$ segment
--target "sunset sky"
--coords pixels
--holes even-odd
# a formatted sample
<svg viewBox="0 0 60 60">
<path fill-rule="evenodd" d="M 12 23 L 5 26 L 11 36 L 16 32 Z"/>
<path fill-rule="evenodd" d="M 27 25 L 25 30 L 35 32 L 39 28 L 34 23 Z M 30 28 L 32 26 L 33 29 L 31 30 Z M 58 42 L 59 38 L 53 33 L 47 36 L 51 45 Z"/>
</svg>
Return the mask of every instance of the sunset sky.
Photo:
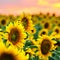
<svg viewBox="0 0 60 60">
<path fill-rule="evenodd" d="M 56 13 L 58 16 L 60 13 L 60 0 L 0 0 L 0 13 L 3 14 L 16 14 L 14 15 L 19 14 L 23 12 L 28 13 L 39 13 L 40 12 L 45 13 L 49 12 L 52 13 Z"/>
</svg>

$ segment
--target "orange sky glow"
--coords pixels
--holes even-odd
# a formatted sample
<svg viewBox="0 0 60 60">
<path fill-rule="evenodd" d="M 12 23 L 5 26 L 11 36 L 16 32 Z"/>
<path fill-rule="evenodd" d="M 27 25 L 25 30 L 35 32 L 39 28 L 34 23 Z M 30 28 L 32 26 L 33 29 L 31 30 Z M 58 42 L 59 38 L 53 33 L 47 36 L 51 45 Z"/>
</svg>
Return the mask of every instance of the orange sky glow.
<svg viewBox="0 0 60 60">
<path fill-rule="evenodd" d="M 16 15 L 24 12 L 27 13 L 32 13 L 30 14 L 36 13 L 40 13 L 40 12 L 44 13 L 44 14 L 48 12 L 51 13 L 56 13 L 56 15 L 60 15 L 60 0 L 0 0 L 0 14 L 12 14 Z"/>
</svg>

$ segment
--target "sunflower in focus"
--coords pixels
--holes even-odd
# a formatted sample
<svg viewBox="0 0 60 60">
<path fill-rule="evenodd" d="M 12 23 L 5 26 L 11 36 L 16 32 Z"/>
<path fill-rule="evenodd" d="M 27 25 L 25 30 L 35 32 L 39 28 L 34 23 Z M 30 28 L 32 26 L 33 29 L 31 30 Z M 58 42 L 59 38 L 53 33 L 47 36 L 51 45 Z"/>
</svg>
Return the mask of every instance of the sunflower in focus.
<svg viewBox="0 0 60 60">
<path fill-rule="evenodd" d="M 7 48 L 1 41 L 0 43 L 0 60 L 28 60 L 28 55 L 25 56 L 25 52 L 23 51 L 18 50 L 17 48 L 11 45 Z M 2 49 L 2 47 L 3 47 L 3 48 Z"/>
<path fill-rule="evenodd" d="M 33 23 L 31 19 L 31 15 L 30 14 L 24 14 L 24 13 L 20 15 L 20 17 L 18 21 L 20 25 L 20 22 L 22 23 L 23 26 L 23 25 L 26 32 L 30 32 L 31 29 L 33 28 Z M 19 21 L 21 21 L 19 22 Z"/>
<path fill-rule="evenodd" d="M 48 60 L 48 57 L 52 55 L 52 52 L 50 51 L 55 50 L 56 47 L 53 45 L 57 42 L 53 40 L 50 39 L 53 38 L 45 35 L 43 36 L 37 40 L 38 42 L 38 46 L 37 44 L 38 48 L 38 51 L 39 49 L 38 54 L 39 55 L 41 59 L 46 60 Z"/>
<path fill-rule="evenodd" d="M 3 38 L 7 39 L 7 43 L 13 44 L 13 45 L 22 47 L 25 40 L 24 39 L 26 38 L 26 34 L 22 25 L 20 24 L 17 23 L 19 22 L 14 22 L 13 24 L 12 22 L 7 26 L 6 27 L 6 32 L 8 33 L 3 34 Z"/>
</svg>

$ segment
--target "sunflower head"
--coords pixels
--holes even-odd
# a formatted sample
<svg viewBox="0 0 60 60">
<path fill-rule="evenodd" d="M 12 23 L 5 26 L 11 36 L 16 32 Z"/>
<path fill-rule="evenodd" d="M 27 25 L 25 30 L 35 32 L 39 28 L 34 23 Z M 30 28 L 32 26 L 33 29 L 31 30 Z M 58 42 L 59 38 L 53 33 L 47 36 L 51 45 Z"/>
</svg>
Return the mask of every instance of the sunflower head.
<svg viewBox="0 0 60 60">
<path fill-rule="evenodd" d="M 44 36 L 46 33 L 47 32 L 43 31 L 41 35 L 43 34 Z"/>
<path fill-rule="evenodd" d="M 7 17 L 2 17 L 0 20 L 0 25 L 2 26 L 6 26 L 7 25 L 9 21 Z"/>
<path fill-rule="evenodd" d="M 18 50 L 17 47 L 12 46 L 14 45 L 11 45 L 7 48 L 1 41 L 0 43 L 0 60 L 28 60 L 28 55 L 25 55 L 25 52 L 22 50 Z M 2 47 L 3 47 L 3 48 L 2 49 Z"/>
<path fill-rule="evenodd" d="M 43 29 L 39 32 L 39 36 L 46 35 L 48 34 L 48 30 L 47 29 Z"/>
<path fill-rule="evenodd" d="M 9 38 L 8 36 L 9 41 L 10 41 L 15 45 L 18 41 L 19 43 L 20 36 L 21 38 L 19 30 L 16 28 L 12 28 L 9 34 Z"/>
<path fill-rule="evenodd" d="M 30 33 L 33 34 L 37 33 L 36 32 L 36 28 L 34 26 L 33 29 L 31 29 Z"/>
<path fill-rule="evenodd" d="M 52 30 L 58 34 L 60 33 L 60 28 L 58 26 L 54 26 L 56 27 Z"/>
<path fill-rule="evenodd" d="M 1 57 L 1 60 L 16 60 L 14 56 L 12 54 L 6 53 L 2 53 L 0 57 Z"/>
<path fill-rule="evenodd" d="M 44 25 L 44 28 L 48 28 L 49 27 L 49 23 L 47 21 Z"/>
<path fill-rule="evenodd" d="M 56 15 L 57 14 L 53 13 L 52 16 L 55 17 Z"/>
<path fill-rule="evenodd" d="M 50 21 L 49 20 L 47 21 L 43 24 L 44 28 L 49 30 L 50 28 L 51 30 L 52 25 Z"/>
<path fill-rule="evenodd" d="M 44 15 L 43 18 L 46 19 L 47 17 L 48 16 Z"/>
<path fill-rule="evenodd" d="M 7 26 L 6 27 L 6 31 L 9 33 L 4 34 L 4 38 L 7 39 L 8 45 L 9 43 L 15 45 L 16 46 L 20 46 L 20 47 L 24 45 L 23 42 L 25 42 L 26 34 L 23 26 L 21 25 L 23 24 L 18 24 L 18 22 L 14 22 L 14 23 L 15 24 L 11 23 Z"/>
<path fill-rule="evenodd" d="M 13 15 L 8 15 L 9 20 L 12 21 L 10 20 L 15 20 L 15 16 Z"/>
<path fill-rule="evenodd" d="M 41 17 L 36 14 L 31 16 L 33 17 L 31 18 L 34 25 L 39 23 L 39 21 L 38 16 L 41 20 Z"/>
<path fill-rule="evenodd" d="M 40 57 L 41 58 L 45 60 L 48 60 L 48 56 L 51 56 L 52 54 L 50 51 L 54 50 L 56 47 L 54 47 L 54 44 L 57 42 L 50 39 L 53 38 L 48 36 L 44 35 L 39 39 L 37 40 L 39 45 L 38 44 L 38 49 L 39 49 L 38 53 Z"/>
<path fill-rule="evenodd" d="M 59 29 L 56 29 L 55 32 L 58 33 L 59 33 Z"/>
<path fill-rule="evenodd" d="M 20 20 L 20 21 L 22 24 L 25 30 L 25 31 L 29 32 L 33 27 L 33 24 L 31 19 L 31 15 L 27 14 L 22 14 Z"/>
<path fill-rule="evenodd" d="M 40 14 L 39 14 L 41 18 L 42 16 L 42 19 L 44 15 L 41 11 Z"/>
<path fill-rule="evenodd" d="M 48 39 L 44 39 L 41 44 L 41 51 L 43 55 L 47 55 L 50 50 L 51 46 L 51 43 Z"/>
<path fill-rule="evenodd" d="M 40 21 L 40 24 L 44 24 L 45 23 L 45 19 L 44 19 Z"/>
<path fill-rule="evenodd" d="M 0 18 L 0 25 L 3 26 L 7 26 L 11 20 L 10 20 L 8 16 L 4 15 Z"/>
<path fill-rule="evenodd" d="M 2 19 L 1 23 L 3 26 L 6 22 L 6 20 L 4 19 Z"/>
<path fill-rule="evenodd" d="M 22 21 L 21 21 L 25 29 L 26 30 L 28 26 L 29 22 L 27 18 L 26 17 L 22 18 Z"/>
</svg>

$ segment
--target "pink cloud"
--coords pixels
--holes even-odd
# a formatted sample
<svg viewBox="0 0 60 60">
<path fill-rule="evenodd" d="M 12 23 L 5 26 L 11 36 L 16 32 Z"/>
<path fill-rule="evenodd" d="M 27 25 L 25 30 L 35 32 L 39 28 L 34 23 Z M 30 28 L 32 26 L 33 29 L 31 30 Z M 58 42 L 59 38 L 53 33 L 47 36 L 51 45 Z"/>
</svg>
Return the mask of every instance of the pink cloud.
<svg viewBox="0 0 60 60">
<path fill-rule="evenodd" d="M 48 2 L 48 5 L 40 5 L 38 4 L 38 0 L 7 0 L 9 1 L 5 0 L 4 1 L 0 0 L 0 1 L 0 13 L 9 14 L 9 13 L 14 14 L 19 14 L 24 11 L 26 12 L 33 13 L 37 13 L 38 12 L 39 14 L 39 10 L 40 11 L 44 13 L 48 12 L 53 13 L 51 12 L 56 12 L 57 14 L 60 13 L 59 10 L 60 12 L 60 8 L 55 8 L 51 5 L 57 2 L 60 2 L 60 0 L 45 0 L 43 1 Z"/>
</svg>

